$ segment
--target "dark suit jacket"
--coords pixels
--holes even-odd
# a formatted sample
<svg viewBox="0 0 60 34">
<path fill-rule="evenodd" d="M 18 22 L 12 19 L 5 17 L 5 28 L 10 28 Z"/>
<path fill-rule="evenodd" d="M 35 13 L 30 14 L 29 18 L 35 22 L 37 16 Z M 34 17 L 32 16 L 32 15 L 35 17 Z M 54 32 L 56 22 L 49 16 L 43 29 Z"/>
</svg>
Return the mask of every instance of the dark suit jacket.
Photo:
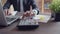
<svg viewBox="0 0 60 34">
<path fill-rule="evenodd" d="M 34 0 L 23 0 L 23 5 L 24 11 L 30 10 L 30 6 L 32 6 L 32 9 L 36 9 L 37 11 L 37 7 L 36 4 Z M 19 5 L 17 0 L 7 0 L 7 1 L 4 6 L 3 9 L 9 9 L 9 8 L 12 3 L 15 11 L 20 11 Z M 39 14 L 39 9 L 38 12 Z"/>
</svg>

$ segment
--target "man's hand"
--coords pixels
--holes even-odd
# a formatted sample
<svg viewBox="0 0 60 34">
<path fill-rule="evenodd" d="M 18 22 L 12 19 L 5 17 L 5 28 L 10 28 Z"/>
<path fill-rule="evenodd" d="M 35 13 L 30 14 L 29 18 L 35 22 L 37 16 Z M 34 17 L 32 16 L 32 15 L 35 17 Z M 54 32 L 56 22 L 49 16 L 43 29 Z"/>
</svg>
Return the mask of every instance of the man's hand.
<svg viewBox="0 0 60 34">
<path fill-rule="evenodd" d="M 8 9 L 5 9 L 4 11 L 6 16 L 11 15 L 11 11 L 10 13 Z"/>
<path fill-rule="evenodd" d="M 26 11 L 23 15 L 23 18 L 26 17 L 34 16 L 35 14 L 34 13 L 30 11 Z"/>
</svg>

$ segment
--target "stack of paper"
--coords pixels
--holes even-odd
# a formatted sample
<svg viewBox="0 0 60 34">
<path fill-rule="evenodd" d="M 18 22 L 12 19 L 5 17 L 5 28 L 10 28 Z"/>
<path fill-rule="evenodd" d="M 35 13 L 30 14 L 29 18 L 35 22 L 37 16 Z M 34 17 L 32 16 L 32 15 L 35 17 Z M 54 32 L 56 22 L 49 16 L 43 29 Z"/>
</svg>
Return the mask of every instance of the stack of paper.
<svg viewBox="0 0 60 34">
<path fill-rule="evenodd" d="M 39 22 L 46 23 L 50 20 L 51 16 L 49 15 L 37 15 L 34 17 L 32 18 Z"/>
</svg>

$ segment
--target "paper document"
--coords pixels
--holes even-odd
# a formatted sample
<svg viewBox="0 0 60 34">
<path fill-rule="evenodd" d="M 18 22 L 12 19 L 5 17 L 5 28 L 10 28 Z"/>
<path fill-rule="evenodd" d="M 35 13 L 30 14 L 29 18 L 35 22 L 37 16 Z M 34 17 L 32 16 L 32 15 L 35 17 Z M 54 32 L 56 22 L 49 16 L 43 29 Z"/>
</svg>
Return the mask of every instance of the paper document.
<svg viewBox="0 0 60 34">
<path fill-rule="evenodd" d="M 17 13 L 17 11 L 13 11 L 12 10 L 11 15 L 15 16 Z"/>
<path fill-rule="evenodd" d="M 46 23 L 50 20 L 51 16 L 47 15 L 37 15 L 34 17 L 32 18 L 36 20 L 36 21 Z"/>
</svg>

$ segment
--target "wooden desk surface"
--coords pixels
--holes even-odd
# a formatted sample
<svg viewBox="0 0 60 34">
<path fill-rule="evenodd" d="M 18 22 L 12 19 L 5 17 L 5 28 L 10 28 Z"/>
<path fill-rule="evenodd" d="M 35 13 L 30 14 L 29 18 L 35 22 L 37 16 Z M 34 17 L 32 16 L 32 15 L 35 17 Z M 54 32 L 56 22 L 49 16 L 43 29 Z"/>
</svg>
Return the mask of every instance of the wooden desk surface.
<svg viewBox="0 0 60 34">
<path fill-rule="evenodd" d="M 0 27 L 0 34 L 54 34 L 56 33 L 60 34 L 60 22 L 51 22 L 53 21 L 46 23 L 39 23 L 40 25 L 37 29 L 29 31 L 21 31 L 17 29 L 19 28 L 16 27 L 19 22 L 19 20 L 17 21 L 11 25 L 7 27 Z"/>
<path fill-rule="evenodd" d="M 29 31 L 21 31 L 17 29 L 19 28 L 16 27 L 20 20 L 17 20 L 16 22 L 7 27 L 0 27 L 0 34 L 58 34 L 56 33 L 60 34 L 60 22 L 55 22 L 51 21 L 47 23 L 39 23 L 40 25 L 37 29 Z"/>
</svg>

